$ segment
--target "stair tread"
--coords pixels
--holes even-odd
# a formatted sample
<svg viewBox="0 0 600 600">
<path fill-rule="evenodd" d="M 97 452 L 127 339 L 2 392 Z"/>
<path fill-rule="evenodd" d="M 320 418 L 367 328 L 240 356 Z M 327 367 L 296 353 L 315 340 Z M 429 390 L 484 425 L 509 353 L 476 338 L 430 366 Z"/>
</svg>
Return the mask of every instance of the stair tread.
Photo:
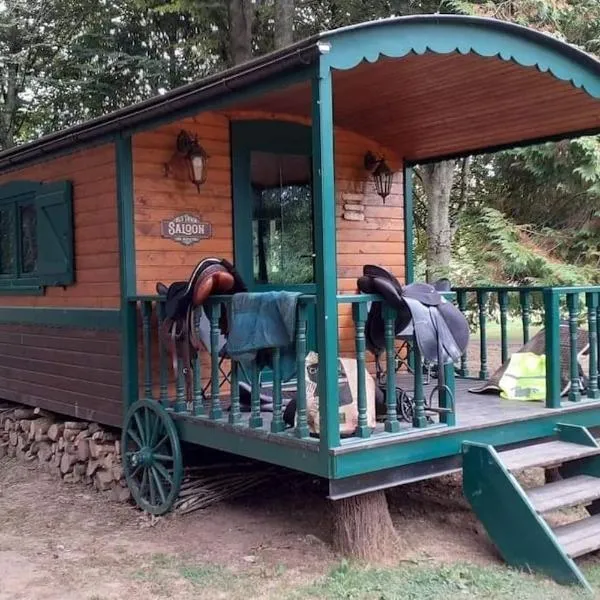
<svg viewBox="0 0 600 600">
<path fill-rule="evenodd" d="M 499 454 L 502 461 L 508 470 L 515 471 L 536 467 L 546 466 L 546 467 L 558 465 L 568 461 L 600 454 L 600 448 L 567 442 L 559 441 L 551 441 L 543 443 L 501 452 Z"/>
<path fill-rule="evenodd" d="M 561 480 L 532 489 L 526 490 L 528 496 L 535 509 L 539 513 L 546 513 L 559 508 L 565 508 L 587 503 L 600 498 L 600 478 L 587 475 L 581 475 Z"/>
<path fill-rule="evenodd" d="M 559 542 L 565 551 L 572 559 L 594 551 L 600 549 L 600 514 L 599 514 L 559 527 L 554 530 Z"/>
</svg>

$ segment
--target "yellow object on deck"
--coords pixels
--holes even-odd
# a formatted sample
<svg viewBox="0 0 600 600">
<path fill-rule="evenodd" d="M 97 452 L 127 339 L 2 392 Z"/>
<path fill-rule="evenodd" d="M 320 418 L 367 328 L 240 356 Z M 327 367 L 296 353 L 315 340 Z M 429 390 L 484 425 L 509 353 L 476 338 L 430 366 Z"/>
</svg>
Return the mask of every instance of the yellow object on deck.
<svg viewBox="0 0 600 600">
<path fill-rule="evenodd" d="M 511 356 L 508 367 L 499 382 L 499 386 L 501 390 L 500 394 L 502 398 L 513 400 L 522 400 L 526 401 L 545 400 L 546 394 L 546 372 L 545 355 L 540 355 L 530 352 L 525 352 L 521 353 L 516 353 Z"/>
</svg>

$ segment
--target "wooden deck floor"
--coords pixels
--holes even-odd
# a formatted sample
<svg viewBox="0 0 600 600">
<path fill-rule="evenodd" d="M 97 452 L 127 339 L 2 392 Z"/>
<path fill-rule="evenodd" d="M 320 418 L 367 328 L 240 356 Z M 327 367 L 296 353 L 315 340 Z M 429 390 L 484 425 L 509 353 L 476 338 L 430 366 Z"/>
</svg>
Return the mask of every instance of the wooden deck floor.
<svg viewBox="0 0 600 600">
<path fill-rule="evenodd" d="M 400 420 L 402 437 L 412 440 L 416 437 L 437 436 L 460 430 L 465 431 L 534 419 L 552 413 L 575 410 L 584 410 L 591 407 L 589 402 L 569 403 L 565 397 L 562 409 L 546 409 L 544 402 L 538 401 L 531 402 L 504 400 L 496 393 L 479 394 L 469 393 L 469 389 L 479 384 L 477 380 L 456 379 L 456 426 L 451 428 L 439 427 L 414 428 L 411 423 Z M 252 430 L 253 434 L 269 433 L 273 413 L 269 410 L 263 410 L 261 414 L 263 421 L 263 427 Z M 399 385 L 412 397 L 414 388 L 412 376 L 405 373 L 399 375 L 397 379 Z M 242 425 L 247 425 L 250 417 L 249 407 L 242 408 Z M 425 393 L 428 397 L 438 380 L 432 379 L 425 386 Z M 384 433 L 384 422 L 378 422 L 372 437 Z M 230 399 L 224 396 L 221 401 L 226 415 L 229 408 Z M 342 438 L 342 445 L 360 442 L 358 438 Z M 292 429 L 286 431 L 292 443 L 303 443 L 294 437 Z M 428 413 L 432 421 L 431 425 L 437 425 L 439 421 L 437 414 Z M 433 393 L 433 406 L 437 406 L 437 393 Z M 267 385 L 261 392 L 271 395 Z M 309 444 L 318 440 L 314 437 L 304 442 Z M 284 391 L 284 399 L 290 395 L 289 391 Z M 286 435 L 278 436 L 286 439 Z"/>
</svg>

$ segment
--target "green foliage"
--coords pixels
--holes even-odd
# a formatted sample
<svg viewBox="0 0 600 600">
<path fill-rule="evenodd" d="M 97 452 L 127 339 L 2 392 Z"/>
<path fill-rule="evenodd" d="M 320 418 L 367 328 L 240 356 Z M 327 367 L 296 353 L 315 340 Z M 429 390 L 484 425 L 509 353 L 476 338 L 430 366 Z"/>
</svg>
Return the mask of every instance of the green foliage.
<svg viewBox="0 0 600 600">
<path fill-rule="evenodd" d="M 490 285 L 494 284 L 521 285 L 580 285 L 600 282 L 600 275 L 594 267 L 563 262 L 544 253 L 533 243 L 527 225 L 516 225 L 500 211 L 491 207 L 481 207 L 465 211 L 461 216 L 460 227 L 457 235 L 453 269 L 453 284 L 458 285 Z"/>
</svg>

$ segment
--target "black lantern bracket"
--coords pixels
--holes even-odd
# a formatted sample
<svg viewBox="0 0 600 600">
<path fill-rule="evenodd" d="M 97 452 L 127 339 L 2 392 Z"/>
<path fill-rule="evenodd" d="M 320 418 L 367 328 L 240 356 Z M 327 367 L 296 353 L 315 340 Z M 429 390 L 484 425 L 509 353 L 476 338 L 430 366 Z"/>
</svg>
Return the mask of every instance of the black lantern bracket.
<svg viewBox="0 0 600 600">
<path fill-rule="evenodd" d="M 386 198 L 391 192 L 392 183 L 394 174 L 387 164 L 384 157 L 378 157 L 369 150 L 364 157 L 364 166 L 367 171 L 371 172 L 378 195 L 382 198 L 384 203 Z"/>
<path fill-rule="evenodd" d="M 209 156 L 205 149 L 200 145 L 197 135 L 181 130 L 177 136 L 176 145 L 176 149 L 169 161 L 164 164 L 164 171 L 165 177 L 169 177 L 172 172 L 172 166 L 175 160 L 179 159 L 183 159 L 186 164 L 189 178 L 196 186 L 199 192 L 202 184 L 206 182 L 207 171 L 206 167 Z"/>
</svg>

